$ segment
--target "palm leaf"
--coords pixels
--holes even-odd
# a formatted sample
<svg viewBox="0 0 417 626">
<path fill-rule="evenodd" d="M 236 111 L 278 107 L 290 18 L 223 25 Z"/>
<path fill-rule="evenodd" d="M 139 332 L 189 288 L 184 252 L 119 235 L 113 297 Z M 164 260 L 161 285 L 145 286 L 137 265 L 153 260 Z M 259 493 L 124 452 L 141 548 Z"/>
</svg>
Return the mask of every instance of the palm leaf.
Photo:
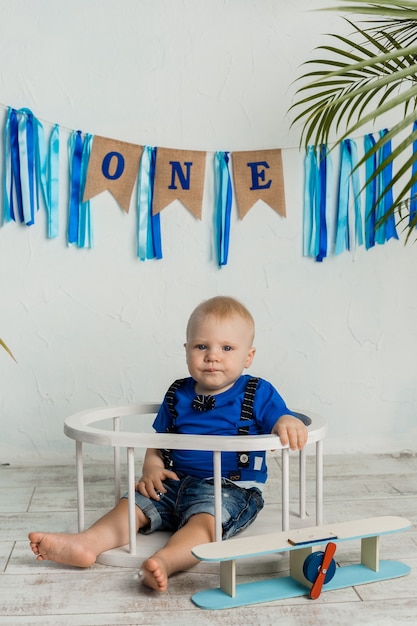
<svg viewBox="0 0 417 626">
<path fill-rule="evenodd" d="M 329 138 L 335 134 L 334 147 L 383 115 L 403 109 L 399 120 L 386 134 L 381 136 L 371 150 L 365 154 L 360 164 L 382 148 L 384 144 L 408 128 L 416 120 L 417 85 L 417 2 L 409 0 L 381 0 L 371 3 L 364 0 L 352 0 L 348 3 L 324 9 L 369 17 L 364 28 L 346 19 L 354 31 L 351 38 L 332 33 L 333 45 L 324 45 L 316 48 L 320 58 L 307 61 L 303 67 L 309 68 L 298 80 L 303 83 L 296 92 L 296 101 L 289 110 L 295 114 L 293 125 L 302 123 L 300 142 L 306 146 L 311 145 L 318 149 L 320 145 L 329 143 Z M 407 198 L 414 181 L 407 171 L 417 159 L 413 154 L 410 158 L 405 152 L 409 147 L 414 135 L 410 133 L 379 166 L 365 185 L 371 182 L 396 156 L 403 163 L 388 187 L 383 191 L 382 196 L 398 184 L 400 190 L 396 192 L 391 213 L 397 210 L 406 214 L 409 203 Z M 404 214 L 400 214 L 400 222 L 405 219 Z"/>
<path fill-rule="evenodd" d="M 0 337 L 0 346 L 2 346 L 8 353 L 13 359 L 13 360 L 17 361 L 16 360 L 13 354 L 10 349 Z"/>
</svg>

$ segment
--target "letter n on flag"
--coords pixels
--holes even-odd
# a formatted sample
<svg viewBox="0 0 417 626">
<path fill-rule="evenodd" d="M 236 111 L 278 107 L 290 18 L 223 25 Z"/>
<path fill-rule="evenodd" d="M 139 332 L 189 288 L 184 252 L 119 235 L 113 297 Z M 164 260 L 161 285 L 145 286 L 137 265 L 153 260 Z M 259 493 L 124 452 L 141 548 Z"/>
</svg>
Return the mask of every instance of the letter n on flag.
<svg viewBox="0 0 417 626">
<path fill-rule="evenodd" d="M 283 217 L 286 217 L 285 202 L 285 196 L 281 149 L 271 149 L 271 150 L 232 152 L 232 158 L 235 193 L 240 219 L 245 216 L 258 200 L 262 200 Z"/>
<path fill-rule="evenodd" d="M 196 218 L 201 219 L 205 173 L 206 153 L 201 151 L 190 151 L 162 148 L 158 147 L 157 151 L 153 206 L 153 214 L 157 214 L 175 200 L 179 200 Z"/>
<path fill-rule="evenodd" d="M 128 213 L 133 188 L 137 177 L 140 159 L 143 151 L 142 146 L 98 136 L 94 136 L 88 167 L 83 200 L 84 202 L 99 194 L 105 190 L 109 190 L 123 210 Z"/>
</svg>

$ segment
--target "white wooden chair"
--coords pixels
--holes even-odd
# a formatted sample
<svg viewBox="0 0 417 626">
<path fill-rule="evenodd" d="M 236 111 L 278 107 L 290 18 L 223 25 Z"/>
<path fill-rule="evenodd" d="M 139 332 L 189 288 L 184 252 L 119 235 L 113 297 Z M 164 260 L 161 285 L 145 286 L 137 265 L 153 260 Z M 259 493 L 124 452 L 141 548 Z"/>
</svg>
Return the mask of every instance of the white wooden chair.
<svg viewBox="0 0 417 626">
<path fill-rule="evenodd" d="M 168 533 L 157 532 L 146 536 L 135 533 L 135 449 L 155 448 L 204 450 L 213 452 L 215 498 L 215 515 L 216 541 L 221 540 L 222 533 L 221 522 L 221 451 L 239 451 L 242 446 L 242 438 L 237 436 L 217 436 L 183 435 L 168 433 L 143 432 L 122 430 L 122 417 L 135 416 L 146 425 L 145 417 L 157 414 L 160 404 L 146 402 L 114 407 L 95 408 L 76 413 L 65 420 L 64 433 L 76 441 L 77 500 L 78 516 L 78 532 L 85 529 L 83 449 L 83 444 L 87 444 L 114 447 L 114 470 L 115 502 L 120 498 L 121 490 L 120 454 L 121 447 L 127 450 L 127 461 L 129 512 L 129 545 L 106 552 L 99 556 L 98 562 L 106 564 L 133 567 L 140 564 L 143 558 L 155 550 L 154 545 L 148 553 L 141 551 L 141 545 L 156 536 L 164 543 Z M 282 459 L 281 492 L 282 508 L 282 530 L 289 530 L 289 448 L 281 445 L 279 438 L 271 434 L 267 435 L 245 436 L 245 450 L 251 451 L 272 450 L 276 453 L 281 451 Z M 323 510 L 323 441 L 326 431 L 326 422 L 321 416 L 308 412 L 311 422 L 308 428 L 308 445 L 315 443 L 316 469 L 316 525 L 322 524 Z M 299 514 L 302 519 L 306 517 L 306 447 L 299 453 Z"/>
</svg>

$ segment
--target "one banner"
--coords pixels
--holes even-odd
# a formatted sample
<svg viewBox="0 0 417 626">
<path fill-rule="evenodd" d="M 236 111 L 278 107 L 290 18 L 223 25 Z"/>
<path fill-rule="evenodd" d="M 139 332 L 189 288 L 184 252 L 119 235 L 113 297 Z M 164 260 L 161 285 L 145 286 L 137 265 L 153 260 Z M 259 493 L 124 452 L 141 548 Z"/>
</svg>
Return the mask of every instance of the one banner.
<svg viewBox="0 0 417 626">
<path fill-rule="evenodd" d="M 266 150 L 236 152 L 232 153 L 233 172 L 235 193 L 240 218 L 242 219 L 258 200 L 262 200 L 283 217 L 286 215 L 285 204 L 285 195 L 281 149 L 276 149 Z"/>
<path fill-rule="evenodd" d="M 179 200 L 196 218 L 201 219 L 205 174 L 206 152 L 158 148 L 157 152 L 153 208 L 153 214 L 156 215 L 175 200 Z"/>
<path fill-rule="evenodd" d="M 128 214 L 133 189 L 137 176 L 141 156 L 143 148 L 141 146 L 95 135 L 93 139 L 83 200 L 84 202 L 106 190 L 110 191 L 122 209 Z"/>
</svg>

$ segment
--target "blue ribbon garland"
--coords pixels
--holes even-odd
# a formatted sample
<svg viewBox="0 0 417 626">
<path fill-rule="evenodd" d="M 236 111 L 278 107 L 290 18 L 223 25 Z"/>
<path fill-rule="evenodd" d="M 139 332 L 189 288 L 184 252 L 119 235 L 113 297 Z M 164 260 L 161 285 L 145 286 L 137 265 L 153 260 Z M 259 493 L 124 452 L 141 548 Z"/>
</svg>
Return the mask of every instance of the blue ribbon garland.
<svg viewBox="0 0 417 626">
<path fill-rule="evenodd" d="M 349 219 L 350 197 L 350 188 L 352 187 L 353 194 L 354 214 L 354 229 L 356 244 L 363 245 L 362 219 L 361 215 L 360 188 L 359 173 L 357 167 L 358 161 L 356 144 L 354 140 L 347 139 L 342 141 L 341 145 L 340 168 L 339 187 L 337 211 L 335 254 L 339 254 L 345 249 L 350 250 L 350 228 Z"/>
<path fill-rule="evenodd" d="M 215 166 L 214 170 L 215 176 L 215 189 L 216 193 L 215 204 L 216 209 L 215 218 L 216 235 L 218 259 L 219 266 L 227 265 L 228 259 L 230 236 L 230 228 L 232 197 L 232 187 L 229 169 L 229 152 L 215 152 Z"/>
<path fill-rule="evenodd" d="M 417 140 L 414 140 L 412 146 L 414 160 L 412 164 L 412 178 L 416 181 L 411 185 L 410 196 L 410 201 L 409 224 L 413 224 L 417 225 Z M 417 120 L 413 124 L 413 133 L 417 132 Z"/>
</svg>

